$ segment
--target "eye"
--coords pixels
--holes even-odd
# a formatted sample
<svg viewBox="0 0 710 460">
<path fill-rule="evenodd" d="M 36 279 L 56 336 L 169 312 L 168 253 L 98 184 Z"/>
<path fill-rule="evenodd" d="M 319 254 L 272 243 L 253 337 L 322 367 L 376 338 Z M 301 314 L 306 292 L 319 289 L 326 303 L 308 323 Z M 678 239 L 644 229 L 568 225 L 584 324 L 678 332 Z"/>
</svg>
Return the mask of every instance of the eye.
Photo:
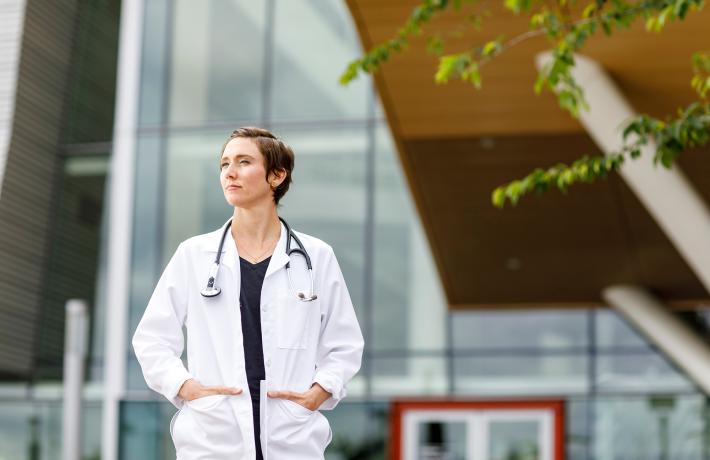
<svg viewBox="0 0 710 460">
<path fill-rule="evenodd" d="M 224 169 L 228 164 L 229 163 L 224 162 L 220 165 L 220 169 Z"/>
<path fill-rule="evenodd" d="M 241 159 L 240 164 L 249 164 L 249 161 L 247 160 L 242 160 Z"/>
</svg>

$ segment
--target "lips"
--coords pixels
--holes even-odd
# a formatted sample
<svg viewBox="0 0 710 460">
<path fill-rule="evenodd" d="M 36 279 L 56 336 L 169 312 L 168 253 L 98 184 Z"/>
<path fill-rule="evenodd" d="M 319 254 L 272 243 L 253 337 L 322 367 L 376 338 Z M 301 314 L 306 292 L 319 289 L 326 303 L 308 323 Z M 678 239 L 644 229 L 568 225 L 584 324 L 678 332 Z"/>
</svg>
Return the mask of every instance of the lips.
<svg viewBox="0 0 710 460">
<path fill-rule="evenodd" d="M 226 187 L 226 190 L 234 190 L 242 187 L 240 186 L 234 185 L 230 185 Z"/>
</svg>

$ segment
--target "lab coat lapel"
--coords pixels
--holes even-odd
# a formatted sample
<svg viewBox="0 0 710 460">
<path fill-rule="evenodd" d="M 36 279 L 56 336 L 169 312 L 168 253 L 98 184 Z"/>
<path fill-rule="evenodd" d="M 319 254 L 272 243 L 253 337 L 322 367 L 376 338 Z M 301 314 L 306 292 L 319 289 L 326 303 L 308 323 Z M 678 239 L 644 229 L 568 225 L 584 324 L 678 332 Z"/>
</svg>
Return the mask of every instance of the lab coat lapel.
<svg viewBox="0 0 710 460">
<path fill-rule="evenodd" d="M 286 252 L 286 240 L 287 238 L 286 229 L 282 222 L 281 224 L 281 231 L 279 240 L 275 248 L 265 274 L 265 278 L 267 278 L 282 267 L 290 260 Z"/>
</svg>

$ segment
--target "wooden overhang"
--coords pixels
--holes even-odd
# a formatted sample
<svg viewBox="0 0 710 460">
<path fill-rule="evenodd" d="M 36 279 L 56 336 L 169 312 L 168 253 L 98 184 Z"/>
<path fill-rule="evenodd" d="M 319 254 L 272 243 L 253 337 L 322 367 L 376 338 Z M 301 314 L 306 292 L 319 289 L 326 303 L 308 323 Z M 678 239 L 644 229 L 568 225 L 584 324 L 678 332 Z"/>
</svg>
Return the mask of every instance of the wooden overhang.
<svg viewBox="0 0 710 460">
<path fill-rule="evenodd" d="M 566 307 L 601 305 L 601 289 L 615 283 L 635 283 L 646 287 L 664 301 L 680 309 L 708 302 L 709 294 L 640 202 L 618 175 L 591 185 L 573 186 L 566 196 L 556 191 L 539 196 L 525 197 L 517 207 L 493 208 L 489 194 L 497 186 L 520 177 L 534 169 L 601 153 L 579 123 L 559 108 L 555 97 L 549 94 L 534 95 L 535 54 L 550 47 L 543 37 L 530 40 L 506 51 L 482 69 L 483 89 L 477 92 L 472 86 L 455 80 L 443 86 L 434 84 L 437 58 L 425 52 L 425 39 L 415 39 L 406 53 L 395 56 L 374 75 L 375 82 L 451 308 Z M 690 14 L 683 23 L 670 23 L 660 35 L 646 32 L 642 23 L 608 37 L 602 34 L 590 40 L 583 53 L 603 64 L 637 111 L 660 117 L 673 113 L 696 98 L 689 84 L 692 75 L 691 54 L 710 45 L 710 8 Z M 347 0 L 365 50 L 393 37 L 417 4 L 416 0 Z M 510 37 L 526 30 L 526 21 L 501 10 L 485 20 L 480 32 L 467 31 L 462 37 L 447 42 L 447 52 L 455 52 L 503 34 Z M 710 202 L 710 149 L 683 153 L 678 164 L 706 201 Z M 461 21 L 449 11 L 430 24 L 425 31 L 449 31 Z"/>
</svg>

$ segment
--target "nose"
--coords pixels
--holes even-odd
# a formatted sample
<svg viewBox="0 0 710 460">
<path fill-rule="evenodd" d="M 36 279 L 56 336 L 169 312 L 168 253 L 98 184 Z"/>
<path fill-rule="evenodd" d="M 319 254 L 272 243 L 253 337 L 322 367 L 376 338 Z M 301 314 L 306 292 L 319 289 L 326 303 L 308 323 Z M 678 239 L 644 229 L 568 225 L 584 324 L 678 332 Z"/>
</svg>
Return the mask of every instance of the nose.
<svg viewBox="0 0 710 460">
<path fill-rule="evenodd" d="M 230 164 L 225 168 L 224 173 L 226 178 L 230 178 L 231 179 L 236 177 L 237 168 Z"/>
</svg>

